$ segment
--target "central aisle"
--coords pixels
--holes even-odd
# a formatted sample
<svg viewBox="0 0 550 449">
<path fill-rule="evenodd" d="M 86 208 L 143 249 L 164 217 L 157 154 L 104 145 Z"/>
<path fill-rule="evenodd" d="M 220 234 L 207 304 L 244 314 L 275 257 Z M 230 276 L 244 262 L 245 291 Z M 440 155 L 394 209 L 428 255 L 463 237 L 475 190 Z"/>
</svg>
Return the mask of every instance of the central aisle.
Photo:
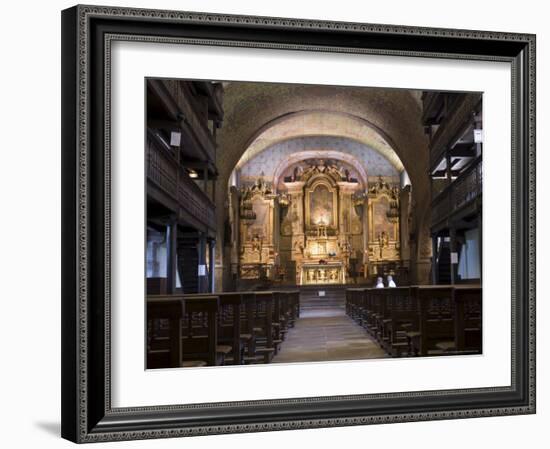
<svg viewBox="0 0 550 449">
<path fill-rule="evenodd" d="M 294 328 L 289 329 L 286 339 L 282 342 L 280 352 L 273 358 L 272 363 L 353 360 L 388 357 L 388 356 L 371 337 L 367 334 L 365 330 L 348 317 L 341 308 L 325 308 L 321 309 L 312 309 L 301 312 L 301 316 L 296 322 Z"/>
</svg>

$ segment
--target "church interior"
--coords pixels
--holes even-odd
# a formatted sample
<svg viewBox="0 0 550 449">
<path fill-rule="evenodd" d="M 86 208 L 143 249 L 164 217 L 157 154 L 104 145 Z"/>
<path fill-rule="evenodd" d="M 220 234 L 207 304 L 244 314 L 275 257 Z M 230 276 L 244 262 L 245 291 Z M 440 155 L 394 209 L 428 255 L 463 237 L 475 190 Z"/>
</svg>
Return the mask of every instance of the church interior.
<svg viewBox="0 0 550 449">
<path fill-rule="evenodd" d="M 146 93 L 146 269 L 146 368 L 161 368 L 352 360 L 391 357 L 412 357 L 481 354 L 482 350 L 482 93 L 456 92 L 339 86 L 162 79 L 148 79 Z"/>
</svg>

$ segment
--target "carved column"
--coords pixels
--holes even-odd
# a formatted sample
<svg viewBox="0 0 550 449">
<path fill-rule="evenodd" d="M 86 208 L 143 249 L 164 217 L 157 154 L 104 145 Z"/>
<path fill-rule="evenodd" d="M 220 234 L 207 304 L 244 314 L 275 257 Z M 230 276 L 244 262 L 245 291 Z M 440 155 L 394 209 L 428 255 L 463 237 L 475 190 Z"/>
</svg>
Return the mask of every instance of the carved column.
<svg viewBox="0 0 550 449">
<path fill-rule="evenodd" d="M 339 231 L 340 242 L 343 244 L 342 248 L 345 248 L 344 258 L 345 270 L 351 269 L 350 264 L 350 257 L 354 258 L 354 254 L 357 248 L 353 248 L 352 227 L 352 213 L 351 209 L 353 206 L 351 196 L 357 188 L 357 184 L 344 181 L 337 183 L 339 192 Z"/>
<path fill-rule="evenodd" d="M 432 268 L 431 272 L 432 278 L 432 284 L 438 284 L 439 275 L 438 272 L 437 255 L 438 257 L 438 246 L 437 248 L 438 239 L 436 235 L 432 235 Z"/>
<path fill-rule="evenodd" d="M 296 261 L 296 283 L 300 284 L 300 277 L 303 254 L 306 244 L 304 232 L 305 228 L 304 219 L 304 201 L 303 190 L 305 183 L 303 182 L 297 181 L 295 182 L 285 183 L 290 200 L 289 209 L 287 212 L 290 216 L 292 227 L 292 236 L 291 243 L 292 253 L 291 258 Z"/>
<path fill-rule="evenodd" d="M 480 282 L 482 282 L 483 273 L 482 254 L 483 241 L 482 238 L 483 238 L 482 233 L 482 214 L 480 209 L 480 212 L 477 217 L 478 229 L 478 254 L 479 266 Z"/>
<path fill-rule="evenodd" d="M 369 236 L 370 228 L 369 230 L 368 209 L 369 206 L 368 201 L 368 197 L 366 194 L 364 199 L 362 208 L 363 210 L 362 216 L 363 228 L 363 261 L 364 267 L 368 267 L 369 259 L 369 250 L 368 252 L 369 244 Z M 369 274 L 366 268 L 364 268 L 364 277 L 367 278 Z"/>
<path fill-rule="evenodd" d="M 280 248 L 280 206 L 277 197 L 275 197 L 272 202 L 273 206 L 273 226 L 272 224 L 273 235 L 272 239 L 273 243 L 273 249 L 274 253 L 273 257 L 274 263 L 274 270 L 276 274 L 278 272 Z"/>
<path fill-rule="evenodd" d="M 172 217 L 167 227 L 167 293 L 171 294 L 175 293 L 176 289 L 177 269 L 177 222 L 175 217 Z"/>
<path fill-rule="evenodd" d="M 209 269 L 208 273 L 209 275 L 208 292 L 215 292 L 215 275 L 214 277 L 215 269 L 215 240 L 211 239 L 208 242 L 208 255 Z"/>
<path fill-rule="evenodd" d="M 240 234 L 239 229 L 240 229 L 239 206 L 239 197 L 238 190 L 233 186 L 231 186 L 229 194 L 229 209 L 230 225 L 231 231 L 230 236 L 231 240 L 230 245 L 231 250 L 230 259 L 232 273 L 237 268 L 239 261 Z"/>
<path fill-rule="evenodd" d="M 198 270 L 205 270 L 203 271 L 199 271 L 198 282 L 198 292 L 201 293 L 207 292 L 208 286 L 207 282 L 208 278 L 206 270 L 206 234 L 203 232 L 199 232 L 198 251 Z"/>
<path fill-rule="evenodd" d="M 410 185 L 407 185 L 401 190 L 400 195 L 400 236 L 401 258 L 404 261 L 410 261 L 409 233 L 409 222 L 408 218 L 409 216 L 410 194 Z"/>
<path fill-rule="evenodd" d="M 453 259 L 453 255 L 458 255 L 458 248 L 456 234 L 456 230 L 454 227 L 450 227 L 449 231 L 450 241 L 450 266 L 451 284 L 455 284 L 457 279 L 458 267 L 458 262 L 454 263 Z"/>
<path fill-rule="evenodd" d="M 357 183 L 342 182 L 338 182 L 337 184 L 339 188 L 339 225 L 340 235 L 343 237 L 347 235 L 351 234 L 351 219 L 352 221 L 351 212 L 351 207 L 353 207 L 351 199 L 352 195 L 357 188 Z"/>
</svg>

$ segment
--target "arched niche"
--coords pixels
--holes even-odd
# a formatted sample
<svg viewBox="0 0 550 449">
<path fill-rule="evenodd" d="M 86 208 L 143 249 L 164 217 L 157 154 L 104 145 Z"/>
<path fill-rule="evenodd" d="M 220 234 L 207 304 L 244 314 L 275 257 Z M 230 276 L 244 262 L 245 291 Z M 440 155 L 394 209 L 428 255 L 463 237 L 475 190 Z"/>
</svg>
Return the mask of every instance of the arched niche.
<svg viewBox="0 0 550 449">
<path fill-rule="evenodd" d="M 304 190 L 305 212 L 305 222 L 306 230 L 321 226 L 331 229 L 338 229 L 338 188 L 334 181 L 327 174 L 318 174 L 311 178 L 305 186 Z"/>
</svg>

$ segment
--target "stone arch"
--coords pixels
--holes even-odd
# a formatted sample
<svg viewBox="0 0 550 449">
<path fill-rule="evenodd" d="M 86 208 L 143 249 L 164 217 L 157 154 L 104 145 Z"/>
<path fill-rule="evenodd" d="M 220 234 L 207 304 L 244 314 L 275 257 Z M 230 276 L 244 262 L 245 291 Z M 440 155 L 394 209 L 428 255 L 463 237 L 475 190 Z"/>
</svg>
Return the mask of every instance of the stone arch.
<svg viewBox="0 0 550 449">
<path fill-rule="evenodd" d="M 304 132 L 307 128 L 307 136 L 329 136 L 345 138 L 361 143 L 381 154 L 387 160 L 400 172 L 404 170 L 404 166 L 392 146 L 390 137 L 367 120 L 345 112 L 336 112 L 324 110 L 317 110 L 307 111 L 303 110 L 279 117 L 264 125 L 246 145 L 246 150 L 235 166 L 238 168 L 267 148 L 281 141 L 305 136 Z"/>
<path fill-rule="evenodd" d="M 429 228 L 429 209 L 430 187 L 428 173 L 428 140 L 421 123 L 421 110 L 417 97 L 406 90 L 396 89 L 361 88 L 330 86 L 235 82 L 225 86 L 225 123 L 218 135 L 219 149 L 217 155 L 220 188 L 216 193 L 216 203 L 219 229 L 227 213 L 226 202 L 229 176 L 245 152 L 261 135 L 274 126 L 287 120 L 320 111 L 327 113 L 349 117 L 356 121 L 362 120 L 381 135 L 398 157 L 411 180 L 413 197 L 418 205 L 426 204 L 413 210 L 416 225 L 417 247 L 422 248 L 430 241 Z M 218 262 L 218 269 L 224 267 L 221 258 Z M 420 283 L 428 280 L 413 276 Z M 216 274 L 221 279 L 221 271 Z"/>
</svg>

